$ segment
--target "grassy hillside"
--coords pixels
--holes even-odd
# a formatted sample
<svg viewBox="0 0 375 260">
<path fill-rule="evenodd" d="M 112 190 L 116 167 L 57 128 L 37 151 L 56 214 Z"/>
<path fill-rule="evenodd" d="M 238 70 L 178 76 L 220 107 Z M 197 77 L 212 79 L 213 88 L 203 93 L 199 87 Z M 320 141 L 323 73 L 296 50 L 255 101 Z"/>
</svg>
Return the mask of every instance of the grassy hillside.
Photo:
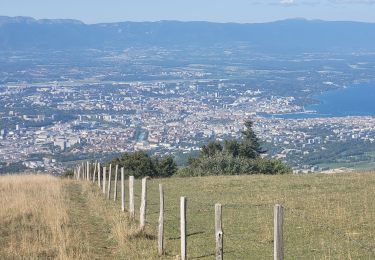
<svg viewBox="0 0 375 260">
<path fill-rule="evenodd" d="M 0 205 L 2 209 L 0 213 L 0 259 L 6 259 L 14 256 L 30 258 L 52 257 L 64 259 L 78 258 L 83 259 L 159 259 L 156 255 L 156 226 L 158 215 L 158 184 L 162 182 L 165 186 L 166 206 L 166 259 L 172 259 L 179 254 L 179 235 L 178 212 L 179 196 L 188 197 L 188 253 L 190 259 L 213 259 L 214 243 L 214 203 L 223 203 L 224 250 L 226 259 L 272 259 L 273 247 L 273 205 L 278 202 L 286 206 L 284 231 L 286 259 L 375 259 L 375 174 L 358 174 L 295 176 L 240 176 L 150 180 L 148 187 L 148 227 L 145 234 L 140 234 L 137 229 L 137 223 L 131 221 L 120 210 L 120 202 L 107 201 L 96 185 L 84 182 L 61 180 L 53 177 L 41 176 L 0 177 Z M 139 206 L 140 182 L 136 182 L 136 210 Z"/>
<path fill-rule="evenodd" d="M 285 215 L 285 253 L 286 259 L 375 259 L 375 204 L 374 200 L 375 192 L 375 174 L 345 174 L 343 175 L 283 176 L 263 176 L 217 177 L 181 179 L 157 180 L 152 181 L 149 187 L 151 204 L 149 209 L 150 215 L 149 221 L 155 226 L 157 219 L 157 185 L 160 181 L 166 185 L 167 229 L 167 240 L 166 245 L 169 255 L 177 255 L 179 250 L 178 231 L 178 197 L 183 195 L 188 197 L 188 231 L 190 235 L 188 239 L 189 255 L 193 258 L 209 257 L 214 251 L 214 204 L 218 202 L 223 203 L 223 221 L 225 236 L 225 254 L 227 259 L 261 259 L 272 259 L 273 249 L 273 204 L 280 203 L 286 206 Z"/>
<path fill-rule="evenodd" d="M 107 212 L 117 216 L 115 225 L 113 220 L 109 221 L 105 218 L 106 214 L 100 214 L 101 207 L 106 205 L 104 200 L 100 200 L 98 193 L 92 193 L 88 192 L 89 185 L 85 183 L 78 183 L 49 176 L 18 175 L 20 176 L 0 176 L 0 208 L 0 259 L 111 259 L 120 258 L 117 241 L 112 232 L 117 223 L 127 223 L 123 214 L 115 214 L 117 210 L 113 209 Z M 122 234 L 128 234 L 131 229 L 124 225 L 127 231 Z"/>
</svg>

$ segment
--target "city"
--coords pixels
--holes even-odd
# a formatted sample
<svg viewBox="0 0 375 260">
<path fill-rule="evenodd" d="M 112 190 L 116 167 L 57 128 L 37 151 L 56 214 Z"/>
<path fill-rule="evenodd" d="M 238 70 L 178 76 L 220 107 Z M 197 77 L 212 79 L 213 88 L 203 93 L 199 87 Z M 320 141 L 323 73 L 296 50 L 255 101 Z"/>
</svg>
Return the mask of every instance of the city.
<svg viewBox="0 0 375 260">
<path fill-rule="evenodd" d="M 232 69 L 231 73 L 238 75 L 235 80 L 226 78 L 218 79 L 212 70 L 201 63 L 199 70 L 175 67 L 171 68 L 164 65 L 147 69 L 147 72 L 139 72 L 137 68 L 128 69 L 134 74 L 154 72 L 153 79 L 144 81 L 138 80 L 129 81 L 115 80 L 119 75 L 110 73 L 103 78 L 107 67 L 85 67 L 77 68 L 66 65 L 55 65 L 50 69 L 42 67 L 37 72 L 33 66 L 25 65 L 26 69 L 22 72 L 26 78 L 20 82 L 9 82 L 13 75 L 20 74 L 18 69 L 3 76 L 3 82 L 1 86 L 0 101 L 4 106 L 0 112 L 2 125 L 0 139 L 0 165 L 6 169 L 18 168 L 62 173 L 67 166 L 77 160 L 109 158 L 120 153 L 141 150 L 149 151 L 157 155 L 174 155 L 181 166 L 185 164 L 188 157 L 198 153 L 201 146 L 209 140 L 221 140 L 239 137 L 244 120 L 253 119 L 256 129 L 268 152 L 266 156 L 282 160 L 291 165 L 296 172 L 313 172 L 339 168 L 333 164 L 313 159 L 314 155 L 333 147 L 352 142 L 360 145 L 363 153 L 369 152 L 366 158 L 361 157 L 359 162 L 370 161 L 373 157 L 371 152 L 375 145 L 375 118 L 370 116 L 333 117 L 279 118 L 285 115 L 310 113 L 304 107 L 312 102 L 310 96 L 323 88 L 334 88 L 342 84 L 352 84 L 350 77 L 355 78 L 356 69 L 350 69 L 345 82 L 342 76 L 336 81 L 340 72 L 332 69 L 321 74 L 318 79 L 314 76 L 307 80 L 305 71 L 290 71 L 280 72 L 271 70 L 254 73 L 265 79 L 269 84 L 265 88 L 263 80 L 253 82 L 243 74 L 242 69 Z M 279 83 L 285 81 L 280 74 L 295 74 L 296 80 L 321 86 L 318 90 L 310 88 L 305 83 L 302 90 L 291 88 L 287 92 L 279 90 Z M 69 79 L 63 77 L 59 80 L 45 81 L 57 77 L 56 71 L 58 67 L 65 76 L 68 69 L 72 74 Z M 361 76 L 363 81 L 372 81 L 371 68 L 361 70 L 362 75 L 368 73 L 367 77 Z M 356 156 L 349 154 L 343 162 L 352 163 Z M 138 64 L 142 53 L 133 57 L 131 64 Z M 100 54 L 96 59 L 104 59 Z M 275 87 L 271 94 L 271 85 Z"/>
</svg>

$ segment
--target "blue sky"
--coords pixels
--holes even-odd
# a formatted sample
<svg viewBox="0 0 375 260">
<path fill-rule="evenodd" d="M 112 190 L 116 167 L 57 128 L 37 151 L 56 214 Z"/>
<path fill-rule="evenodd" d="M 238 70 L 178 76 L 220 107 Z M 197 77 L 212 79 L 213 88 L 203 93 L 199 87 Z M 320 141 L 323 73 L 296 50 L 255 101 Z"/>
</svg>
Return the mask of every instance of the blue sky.
<svg viewBox="0 0 375 260">
<path fill-rule="evenodd" d="M 123 21 L 142 21 L 175 20 L 190 21 L 194 20 L 205 21 L 246 23 L 271 21 L 290 18 L 299 18 L 333 20 L 343 20 L 375 22 L 375 0 L 0 0 L 0 15 L 15 16 L 29 16 L 37 18 L 67 18 L 78 19 L 88 23 Z"/>
</svg>

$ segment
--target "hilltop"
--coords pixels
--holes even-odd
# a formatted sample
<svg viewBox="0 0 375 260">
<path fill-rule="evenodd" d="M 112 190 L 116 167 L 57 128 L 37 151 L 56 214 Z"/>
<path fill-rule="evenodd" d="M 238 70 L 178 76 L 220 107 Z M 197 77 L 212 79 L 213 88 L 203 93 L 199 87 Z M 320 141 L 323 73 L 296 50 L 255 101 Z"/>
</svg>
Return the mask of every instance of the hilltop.
<svg viewBox="0 0 375 260">
<path fill-rule="evenodd" d="M 147 228 L 145 233 L 140 234 L 137 230 L 138 222 L 130 221 L 127 212 L 123 213 L 119 201 L 107 200 L 96 185 L 88 182 L 67 180 L 49 176 L 0 176 L 0 190 L 2 190 L 0 220 L 0 258 L 6 258 L 113 259 L 119 258 L 136 259 L 158 259 L 156 233 L 159 205 L 158 184 L 163 183 L 165 192 L 165 242 L 166 254 L 165 259 L 172 259 L 179 254 L 179 196 L 187 196 L 188 205 L 188 255 L 192 258 L 212 257 L 215 245 L 214 238 L 214 203 L 223 203 L 224 255 L 226 259 L 246 259 L 250 254 L 255 259 L 271 259 L 273 244 L 273 205 L 279 203 L 285 206 L 284 223 L 285 257 L 289 259 L 370 259 L 374 258 L 375 238 L 375 227 L 374 223 L 375 203 L 373 199 L 375 191 L 375 174 L 351 174 L 298 176 L 294 175 L 274 176 L 231 176 L 195 178 L 174 178 L 148 180 L 148 195 Z M 140 182 L 136 180 L 135 191 L 137 220 L 138 215 L 140 192 Z"/>
</svg>

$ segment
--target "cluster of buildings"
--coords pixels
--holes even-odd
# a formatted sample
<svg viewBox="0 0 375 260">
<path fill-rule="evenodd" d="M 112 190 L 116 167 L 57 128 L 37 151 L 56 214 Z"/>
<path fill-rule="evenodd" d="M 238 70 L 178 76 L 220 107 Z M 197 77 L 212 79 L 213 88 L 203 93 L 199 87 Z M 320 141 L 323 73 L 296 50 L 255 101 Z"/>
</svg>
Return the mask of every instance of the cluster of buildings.
<svg viewBox="0 0 375 260">
<path fill-rule="evenodd" d="M 58 158 L 77 157 L 81 154 L 90 154 L 97 156 L 103 153 L 119 153 L 138 150 L 149 150 L 158 154 L 190 153 L 199 150 L 202 144 L 214 139 L 221 140 L 240 137 L 244 121 L 251 118 L 255 123 L 255 128 L 260 138 L 276 149 L 270 149 L 269 156 L 290 162 L 288 157 L 301 157 L 317 149 L 324 149 L 325 144 L 332 142 L 343 142 L 350 140 L 375 141 L 375 117 L 341 117 L 290 119 L 283 119 L 271 116 L 286 113 L 303 112 L 303 107 L 296 104 L 294 96 L 274 96 L 270 97 L 257 89 L 243 91 L 234 84 L 221 80 L 205 81 L 155 82 L 111 82 L 66 86 L 62 85 L 40 86 L 3 86 L 0 100 L 5 105 L 0 114 L 2 124 L 0 130 L 0 162 L 7 164 L 21 162 L 28 168 L 62 171 L 64 166 Z M 322 169 L 313 165 L 298 165 L 298 161 L 291 161 L 296 171 L 318 171 Z"/>
</svg>

